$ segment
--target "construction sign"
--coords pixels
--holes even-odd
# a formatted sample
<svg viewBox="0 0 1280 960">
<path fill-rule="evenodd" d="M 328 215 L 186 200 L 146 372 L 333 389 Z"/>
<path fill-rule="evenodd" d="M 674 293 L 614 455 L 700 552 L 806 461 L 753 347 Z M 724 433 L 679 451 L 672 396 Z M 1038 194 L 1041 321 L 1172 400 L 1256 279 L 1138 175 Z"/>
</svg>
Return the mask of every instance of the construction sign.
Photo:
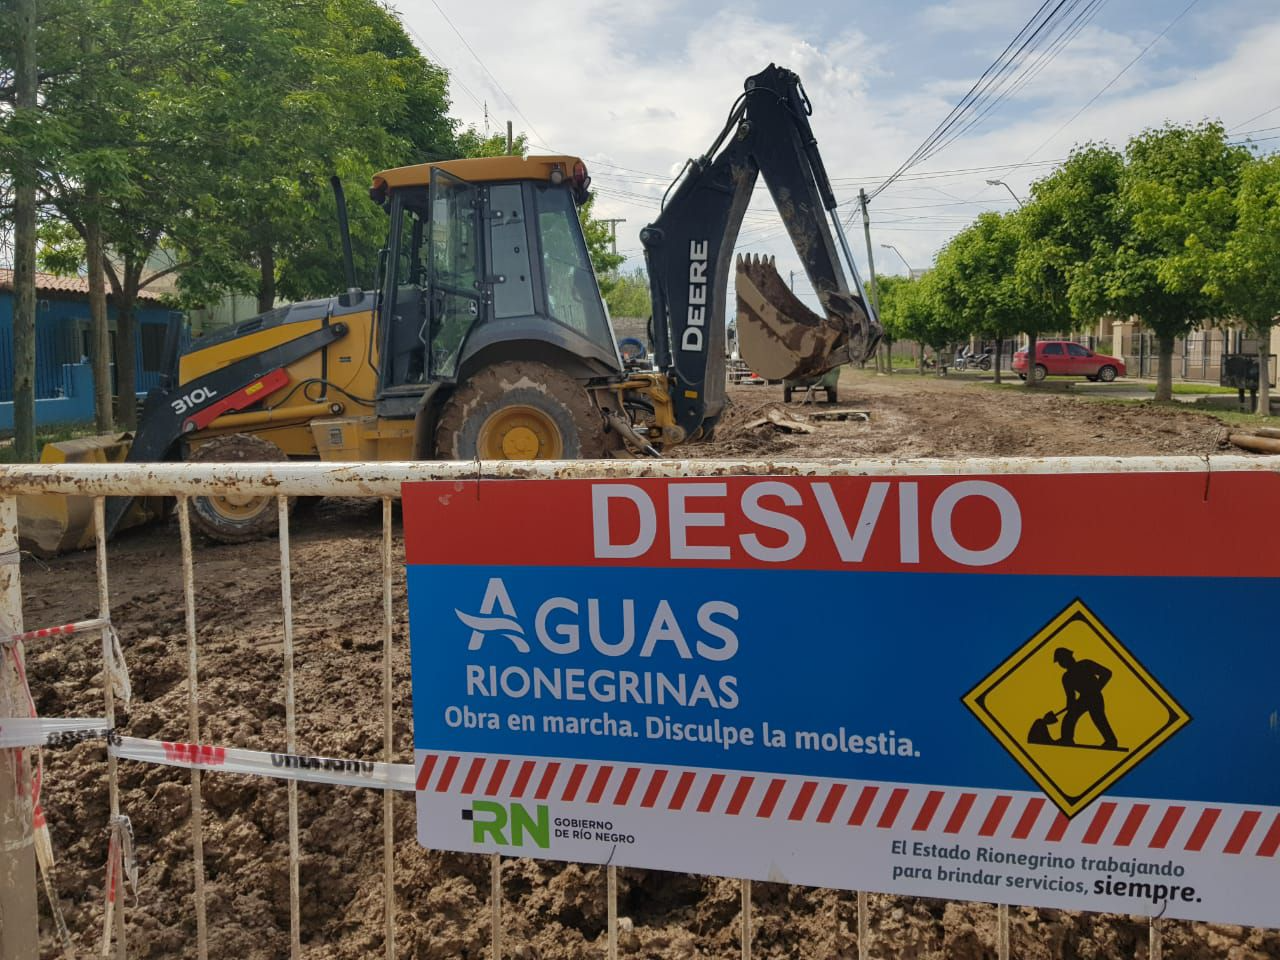
<svg viewBox="0 0 1280 960">
<path fill-rule="evenodd" d="M 1271 635 L 1280 553 L 1249 548 L 1223 531 L 1249 530 L 1251 543 L 1280 543 L 1280 511 L 1259 508 L 1280 498 L 1280 478 L 1266 469 L 1055 472 L 938 474 L 895 465 L 882 476 L 756 476 L 420 482 L 403 487 L 413 681 L 415 770 L 420 842 L 431 848 L 652 868 L 925 896 L 1280 927 L 1280 646 Z"/>
<path fill-rule="evenodd" d="M 1188 722 L 1191 718 L 1079 600 L 1074 601 L 963 698 L 966 704 L 1067 817 L 1076 815 Z"/>
</svg>

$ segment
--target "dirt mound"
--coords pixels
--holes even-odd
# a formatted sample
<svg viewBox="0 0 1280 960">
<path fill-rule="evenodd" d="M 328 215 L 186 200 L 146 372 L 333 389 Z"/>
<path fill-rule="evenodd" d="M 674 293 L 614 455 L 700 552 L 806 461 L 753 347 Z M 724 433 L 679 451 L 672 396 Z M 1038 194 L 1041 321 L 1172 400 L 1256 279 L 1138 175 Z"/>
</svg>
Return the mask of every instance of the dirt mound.
<svg viewBox="0 0 1280 960">
<path fill-rule="evenodd" d="M 1176 411 L 1097 407 L 1064 397 L 1010 399 L 996 391 L 944 389 L 914 378 L 910 385 L 859 380 L 844 387 L 847 408 L 872 409 L 871 422 L 823 422 L 812 435 L 746 429 L 779 399 L 771 388 L 740 388 L 716 442 L 691 451 L 704 456 L 804 456 L 1209 453 L 1217 437 L 1216 422 Z M 298 733 L 301 751 L 373 759 L 381 752 L 381 605 L 379 505 L 368 501 L 327 501 L 299 525 L 293 541 Z M 275 541 L 228 546 L 204 545 L 197 552 L 201 738 L 208 743 L 277 750 L 284 741 L 280 592 Z M 211 774 L 204 776 L 206 866 L 211 957 L 265 960 L 288 956 L 288 908 L 286 785 L 245 777 Z M 304 786 L 299 791 L 304 955 L 335 960 L 369 957 L 382 949 L 381 795 L 374 791 Z M 121 733 L 150 738 L 187 740 L 186 639 L 176 530 L 154 528 L 120 537 L 109 552 L 113 609 L 135 690 L 133 705 L 118 716 Z M 196 956 L 187 771 L 120 762 L 121 809 L 132 817 L 141 867 L 139 898 L 127 913 L 132 957 Z M 488 957 L 488 858 L 426 851 L 416 844 L 412 799 L 395 797 L 399 955 L 417 958 Z M 45 804 L 59 861 L 55 882 L 79 951 L 87 956 L 101 940 L 107 801 L 103 747 L 88 743 L 47 753 Z M 734 880 L 621 869 L 618 884 L 624 955 L 679 960 L 737 954 L 740 886 Z M 510 859 L 503 864 L 505 957 L 525 960 L 601 957 L 606 920 L 604 870 L 570 864 Z M 871 957 L 925 960 L 974 960 L 995 956 L 994 908 L 878 895 L 871 898 Z M 856 957 L 856 908 L 852 893 L 759 883 L 753 886 L 757 957 Z M 1012 952 L 1021 959 L 1145 957 L 1146 921 L 1015 908 Z M 78 637 L 34 642 L 28 647 L 31 685 L 42 716 L 100 715 L 100 656 L 92 639 Z M 96 614 L 93 556 L 79 553 L 47 564 L 25 559 L 22 570 L 28 627 L 66 622 Z M 1165 956 L 1177 960 L 1214 956 L 1251 960 L 1280 957 L 1280 933 L 1166 921 Z M 411 759 L 411 710 L 403 575 L 395 585 L 395 760 Z M 57 955 L 42 896 L 44 956 Z"/>
</svg>

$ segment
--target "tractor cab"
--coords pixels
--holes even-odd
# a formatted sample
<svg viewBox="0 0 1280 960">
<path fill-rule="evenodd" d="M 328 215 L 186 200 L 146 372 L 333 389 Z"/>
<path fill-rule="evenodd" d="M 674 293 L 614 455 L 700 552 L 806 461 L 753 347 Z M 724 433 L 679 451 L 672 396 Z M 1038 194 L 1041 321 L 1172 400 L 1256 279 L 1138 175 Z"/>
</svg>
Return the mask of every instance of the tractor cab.
<svg viewBox="0 0 1280 960">
<path fill-rule="evenodd" d="M 416 416 L 425 396 L 464 380 L 481 367 L 513 360 L 534 360 L 564 371 L 577 380 L 588 381 L 620 375 L 622 366 L 590 260 L 576 206 L 586 200 L 589 182 L 583 162 L 575 157 L 502 157 L 424 164 L 385 171 L 375 176 L 371 196 L 386 209 L 391 219 L 377 306 L 379 325 L 378 415 L 392 418 Z"/>
</svg>

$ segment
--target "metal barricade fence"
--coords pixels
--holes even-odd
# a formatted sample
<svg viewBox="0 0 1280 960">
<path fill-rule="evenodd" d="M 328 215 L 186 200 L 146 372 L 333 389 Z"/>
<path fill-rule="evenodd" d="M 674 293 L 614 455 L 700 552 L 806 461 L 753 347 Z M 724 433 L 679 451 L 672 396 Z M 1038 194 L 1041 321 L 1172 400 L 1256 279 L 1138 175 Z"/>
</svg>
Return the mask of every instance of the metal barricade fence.
<svg viewBox="0 0 1280 960">
<path fill-rule="evenodd" d="M 118 761 L 167 764 L 189 768 L 190 825 L 196 953 L 201 960 L 209 957 L 202 776 L 213 766 L 229 772 L 287 779 L 290 957 L 301 957 L 298 780 L 382 789 L 384 956 L 396 957 L 394 791 L 414 789 L 413 765 L 396 762 L 393 739 L 393 583 L 401 564 L 394 551 L 392 505 L 405 481 L 444 480 L 746 476 L 886 476 L 1001 473 L 1120 473 L 1152 470 L 1203 471 L 1207 461 L 1197 457 L 1148 457 L 916 461 L 632 461 L 468 463 L 373 463 L 25 465 L 0 467 L 0 710 L 16 717 L 36 709 L 26 685 L 24 645 L 52 638 L 96 633 L 101 641 L 103 719 L 99 728 L 81 721 L 62 730 L 37 729 L 29 746 L 63 742 L 95 733 L 107 738 L 108 821 L 103 956 L 127 957 L 126 886 L 130 873 L 132 834 L 120 801 Z M 295 691 L 290 497 L 366 497 L 380 502 L 382 752 L 379 762 L 299 756 Z M 276 496 L 279 515 L 278 555 L 281 592 L 285 753 L 274 754 L 201 744 L 199 640 L 190 505 L 192 496 Z M 103 523 L 106 496 L 176 496 L 186 639 L 187 744 L 125 737 L 115 730 L 116 700 L 129 686 L 112 614 Z M 93 497 L 96 530 L 97 618 L 23 632 L 16 497 L 40 494 Z M 31 790 L 33 749 L 4 749 L 17 763 L 0 762 L 0 919 L 0 959 L 35 957 L 36 859 L 47 868 L 38 798 Z M 490 860 L 489 922 L 492 958 L 502 960 L 502 859 L 495 853 Z M 617 867 L 606 867 L 607 957 L 618 955 Z M 743 960 L 752 955 L 752 881 L 740 881 L 740 943 Z M 856 895 L 857 952 L 861 960 L 869 955 L 869 903 L 865 891 Z M 997 905 L 995 952 L 1003 960 L 1010 956 L 1008 906 Z M 46 891 L 62 950 L 70 957 L 70 942 L 46 874 Z M 1230 469 L 1266 469 L 1256 458 L 1220 457 L 1212 461 Z M 1160 919 L 1149 923 L 1149 957 L 1160 957 Z"/>
</svg>

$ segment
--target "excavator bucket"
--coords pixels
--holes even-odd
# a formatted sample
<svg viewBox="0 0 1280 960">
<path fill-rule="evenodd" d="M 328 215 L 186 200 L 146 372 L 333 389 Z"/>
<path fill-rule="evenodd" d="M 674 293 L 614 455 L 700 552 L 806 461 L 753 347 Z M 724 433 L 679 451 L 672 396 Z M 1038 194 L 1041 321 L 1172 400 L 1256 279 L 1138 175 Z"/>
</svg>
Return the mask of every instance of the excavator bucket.
<svg viewBox="0 0 1280 960">
<path fill-rule="evenodd" d="M 826 298 L 827 317 L 820 317 L 798 299 L 778 273 L 773 259 L 748 255 L 737 259 L 736 280 L 738 340 L 741 355 L 754 372 L 770 380 L 797 379 L 817 376 L 843 363 L 863 361 L 873 347 L 877 338 L 872 334 L 869 319 L 857 299 L 842 293 L 829 293 Z"/>
<path fill-rule="evenodd" d="M 93 546 L 96 534 L 93 513 L 93 498 L 85 496 L 43 495 L 18 497 L 20 547 L 43 558 Z M 40 463 L 117 463 L 126 460 L 133 437 L 125 433 L 80 438 L 47 444 L 42 451 Z M 164 504 L 161 498 L 139 499 L 133 501 L 117 526 L 117 530 L 147 522 L 163 514 Z"/>
</svg>

